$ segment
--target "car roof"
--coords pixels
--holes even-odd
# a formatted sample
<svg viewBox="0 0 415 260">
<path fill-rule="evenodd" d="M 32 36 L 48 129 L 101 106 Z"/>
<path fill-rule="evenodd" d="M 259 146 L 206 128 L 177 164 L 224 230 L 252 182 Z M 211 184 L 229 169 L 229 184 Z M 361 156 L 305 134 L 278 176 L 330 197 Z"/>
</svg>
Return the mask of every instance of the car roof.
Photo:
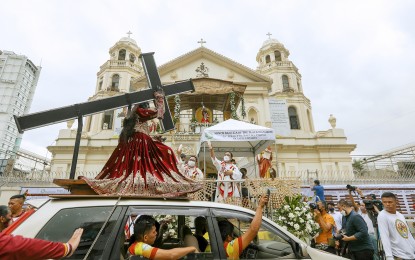
<svg viewBox="0 0 415 260">
<path fill-rule="evenodd" d="M 255 212 L 249 209 L 242 207 L 234 205 L 214 202 L 204 201 L 200 201 L 192 200 L 186 197 L 170 197 L 162 198 L 154 197 L 132 196 L 125 196 L 127 195 L 120 196 L 112 195 L 108 196 L 96 195 L 50 195 L 51 203 L 55 204 L 60 204 L 62 203 L 68 206 L 72 204 L 75 206 L 81 206 L 91 205 L 95 206 L 110 205 L 115 204 L 118 199 L 120 200 L 119 205 L 124 205 L 160 206 L 166 205 L 173 206 L 186 206 L 222 209 L 241 211 L 248 213 L 255 214 Z"/>
</svg>

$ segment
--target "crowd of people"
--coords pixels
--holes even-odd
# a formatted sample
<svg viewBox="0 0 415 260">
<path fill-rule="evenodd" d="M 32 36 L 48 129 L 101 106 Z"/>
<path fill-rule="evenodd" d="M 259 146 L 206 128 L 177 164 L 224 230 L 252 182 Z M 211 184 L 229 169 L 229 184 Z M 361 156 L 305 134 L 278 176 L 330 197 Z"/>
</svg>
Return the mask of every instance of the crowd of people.
<svg viewBox="0 0 415 260">
<path fill-rule="evenodd" d="M 349 196 L 345 199 L 340 199 L 337 203 L 325 201 L 324 187 L 320 185 L 319 181 L 316 179 L 310 189 L 315 192 L 310 205 L 314 210 L 315 221 L 320 225 L 320 231 L 313 239 L 312 246 L 331 253 L 355 260 L 380 259 L 394 260 L 401 259 L 415 259 L 415 242 L 404 216 L 396 210 L 398 203 L 396 195 L 390 192 L 384 192 L 381 196 L 381 201 L 376 200 L 375 195 L 364 196 L 363 192 L 357 187 L 348 185 Z M 353 193 L 358 196 L 355 200 Z M 378 206 L 384 207 L 379 210 Z M 337 205 L 338 212 L 335 210 Z"/>
</svg>

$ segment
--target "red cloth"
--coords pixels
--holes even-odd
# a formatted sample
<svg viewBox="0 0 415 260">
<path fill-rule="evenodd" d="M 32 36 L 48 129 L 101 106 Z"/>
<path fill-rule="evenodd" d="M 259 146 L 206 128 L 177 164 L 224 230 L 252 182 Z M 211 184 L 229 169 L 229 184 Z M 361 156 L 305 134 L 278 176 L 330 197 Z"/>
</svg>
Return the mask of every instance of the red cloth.
<svg viewBox="0 0 415 260">
<path fill-rule="evenodd" d="M 174 151 L 166 145 L 158 141 L 154 141 L 148 134 L 148 126 L 146 121 L 155 117 L 158 113 L 153 109 L 149 109 L 137 108 L 135 112 L 139 115 L 139 120 L 135 127 L 136 131 L 132 137 L 127 141 L 120 141 L 100 173 L 95 179 L 82 178 L 99 194 L 115 194 L 136 195 L 151 196 L 155 195 L 166 196 L 178 196 L 186 193 L 193 192 L 201 188 L 200 185 L 186 177 L 179 169 L 177 160 Z"/>
<path fill-rule="evenodd" d="M 44 240 L 38 239 L 25 238 L 21 236 L 16 236 L 0 233 L 0 260 L 22 260 L 59 259 L 65 257 L 68 253 L 68 248 L 67 244 L 56 242 L 52 242 Z"/>
</svg>

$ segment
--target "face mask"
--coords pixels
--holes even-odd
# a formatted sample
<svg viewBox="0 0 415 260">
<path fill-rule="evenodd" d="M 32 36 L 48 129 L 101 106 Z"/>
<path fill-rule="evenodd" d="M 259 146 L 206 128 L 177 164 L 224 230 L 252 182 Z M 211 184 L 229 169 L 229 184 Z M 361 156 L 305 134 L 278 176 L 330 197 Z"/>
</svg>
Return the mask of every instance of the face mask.
<svg viewBox="0 0 415 260">
<path fill-rule="evenodd" d="M 194 167 L 195 166 L 195 162 L 193 161 L 188 161 L 188 166 L 190 167 Z"/>
<path fill-rule="evenodd" d="M 330 213 L 331 212 L 334 212 L 334 208 L 329 208 Z"/>
<path fill-rule="evenodd" d="M 225 162 L 229 162 L 230 161 L 230 157 L 228 156 L 224 156 L 223 159 Z"/>
<path fill-rule="evenodd" d="M 340 213 L 344 216 L 348 215 L 347 214 L 345 210 L 342 210 Z"/>
</svg>

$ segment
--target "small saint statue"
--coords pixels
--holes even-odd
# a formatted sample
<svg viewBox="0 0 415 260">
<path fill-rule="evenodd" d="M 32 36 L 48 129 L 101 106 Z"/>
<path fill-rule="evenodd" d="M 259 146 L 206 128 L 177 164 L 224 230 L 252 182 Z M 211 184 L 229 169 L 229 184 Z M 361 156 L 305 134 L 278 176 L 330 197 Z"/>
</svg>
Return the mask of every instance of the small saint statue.
<svg viewBox="0 0 415 260">
<path fill-rule="evenodd" d="M 331 113 L 330 116 L 328 120 L 328 121 L 333 129 L 336 128 L 336 119 Z"/>
<path fill-rule="evenodd" d="M 209 116 L 209 114 L 207 109 L 203 104 L 202 111 L 202 116 L 201 123 L 210 123 Z"/>
</svg>

